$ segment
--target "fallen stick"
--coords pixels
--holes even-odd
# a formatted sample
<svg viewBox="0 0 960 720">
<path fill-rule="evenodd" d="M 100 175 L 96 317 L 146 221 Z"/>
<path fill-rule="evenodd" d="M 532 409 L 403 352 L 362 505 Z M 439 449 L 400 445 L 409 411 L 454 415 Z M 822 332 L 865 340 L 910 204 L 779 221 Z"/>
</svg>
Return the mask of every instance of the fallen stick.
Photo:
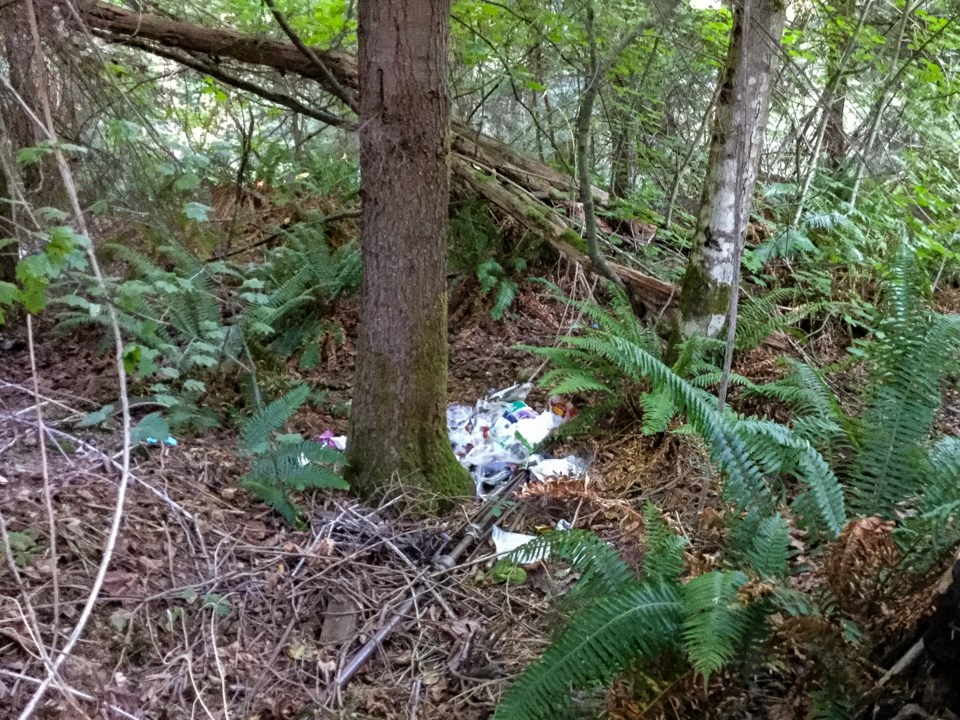
<svg viewBox="0 0 960 720">
<path fill-rule="evenodd" d="M 514 493 L 528 478 L 528 471 L 520 470 L 513 475 L 502 492 L 485 502 L 474 519 L 466 524 L 463 537 L 450 553 L 436 557 L 433 562 L 440 570 L 449 570 L 455 567 L 457 561 L 470 546 L 482 536 L 488 525 L 497 519 L 493 513 L 493 508 Z M 426 583 L 422 583 L 414 589 L 412 594 L 377 632 L 348 660 L 336 677 L 335 690 L 339 693 L 363 665 L 410 613 L 419 597 L 423 594 L 432 590 Z"/>
</svg>

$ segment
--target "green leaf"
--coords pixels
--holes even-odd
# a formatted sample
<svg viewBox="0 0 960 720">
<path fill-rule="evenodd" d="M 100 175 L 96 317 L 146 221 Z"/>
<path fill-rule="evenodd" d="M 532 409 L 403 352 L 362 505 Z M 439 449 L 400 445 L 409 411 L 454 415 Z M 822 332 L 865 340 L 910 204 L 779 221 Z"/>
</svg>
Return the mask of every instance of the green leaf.
<svg viewBox="0 0 960 720">
<path fill-rule="evenodd" d="M 149 438 L 151 438 L 161 443 L 170 435 L 170 429 L 168 424 L 160 412 L 155 412 L 147 415 L 138 422 L 131 432 L 131 444 L 135 445 L 145 441 Z"/>
<path fill-rule="evenodd" d="M 209 214 L 212 210 L 212 207 L 196 202 L 186 202 L 182 208 L 182 213 L 189 219 L 198 222 L 207 222 L 209 219 Z"/>
<path fill-rule="evenodd" d="M 502 559 L 497 561 L 489 571 L 488 576 L 493 583 L 516 585 L 521 585 L 525 583 L 527 579 L 527 574 L 525 570 L 514 562 L 507 559 Z"/>
<path fill-rule="evenodd" d="M 175 180 L 173 187 L 179 191 L 185 191 L 197 188 L 200 184 L 200 179 L 195 173 L 188 173 Z"/>
<path fill-rule="evenodd" d="M 114 404 L 108 404 L 96 411 L 87 414 L 79 421 L 75 425 L 76 428 L 83 428 L 92 427 L 100 425 L 108 419 L 114 413 Z"/>
<path fill-rule="evenodd" d="M 265 452 L 268 448 L 271 434 L 280 431 L 295 411 L 306 402 L 310 392 L 309 386 L 301 384 L 281 398 L 272 402 L 248 420 L 244 425 L 240 440 L 240 447 L 249 453 L 258 454 Z"/>
<path fill-rule="evenodd" d="M 52 147 L 50 141 L 43 141 L 35 146 L 22 148 L 17 154 L 16 158 L 18 163 L 25 165 L 31 165 L 38 162 L 52 152 Z"/>
<path fill-rule="evenodd" d="M 231 607 L 228 601 L 220 594 L 211 592 L 204 595 L 202 606 L 211 608 L 219 617 L 225 617 L 229 615 L 231 611 Z"/>
<path fill-rule="evenodd" d="M 685 616 L 682 633 L 684 645 L 693 668 L 708 680 L 710 675 L 734 657 L 736 644 L 745 633 L 747 616 L 744 607 L 737 599 L 739 588 L 747 583 L 747 577 L 741 572 L 726 572 L 714 571 L 693 579 L 683 587 L 683 608 Z"/>
<path fill-rule="evenodd" d="M 16 285 L 4 281 L 0 281 L 0 304 L 6 305 L 10 305 L 19 299 L 20 292 Z"/>
<path fill-rule="evenodd" d="M 124 347 L 122 354 L 123 365 L 126 373 L 133 374 L 139 366 L 143 356 L 143 347 L 137 343 L 132 343 Z"/>
</svg>

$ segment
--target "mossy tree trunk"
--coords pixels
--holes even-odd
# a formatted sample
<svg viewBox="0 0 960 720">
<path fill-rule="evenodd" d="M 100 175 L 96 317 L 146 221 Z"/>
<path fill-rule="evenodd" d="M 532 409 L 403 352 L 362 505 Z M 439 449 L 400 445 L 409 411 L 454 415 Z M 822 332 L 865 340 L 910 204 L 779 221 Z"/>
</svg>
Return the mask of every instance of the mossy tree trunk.
<svg viewBox="0 0 960 720">
<path fill-rule="evenodd" d="M 362 208 L 361 233 L 363 268 L 361 298 L 362 312 L 347 456 L 349 479 L 360 496 L 376 499 L 396 478 L 405 486 L 422 489 L 433 507 L 470 494 L 472 482 L 453 456 L 446 433 L 447 371 L 446 244 L 449 179 L 449 102 L 446 77 L 449 0 L 361 0 L 359 7 L 359 125 Z"/>
<path fill-rule="evenodd" d="M 45 207 L 66 211 L 68 204 L 55 159 L 51 153 L 32 163 L 20 163 L 15 159 L 21 150 L 38 145 L 45 137 L 45 133 L 35 120 L 40 114 L 39 92 L 44 88 L 61 103 L 55 115 L 69 127 L 73 118 L 69 108 L 69 93 L 44 64 L 44 48 L 37 46 L 29 19 L 30 10 L 25 0 L 0 3 L 0 33 L 3 39 L 2 51 L 8 73 L 9 87 L 0 87 L 0 112 L 9 141 L 10 160 L 5 171 L 0 174 L 0 238 L 12 238 L 13 242 L 0 249 L 0 280 L 13 282 L 20 246 L 30 253 L 28 230 L 43 230 L 42 218 L 32 211 Z M 37 29 L 44 45 L 53 46 L 56 40 L 52 28 L 41 24 Z M 52 13 L 46 2 L 35 0 L 34 7 L 38 17 L 44 17 Z"/>
<path fill-rule="evenodd" d="M 701 197 L 701 206 L 691 254 L 683 280 L 675 324 L 674 339 L 702 335 L 715 338 L 724 326 L 732 295 L 735 263 L 740 259 L 736 249 L 746 232 L 769 106 L 771 86 L 785 20 L 785 0 L 742 0 L 749 4 L 749 28 L 745 28 L 744 4 L 738 2 L 734 10 L 734 23 L 725 64 L 720 77 L 720 88 L 711 139 L 706 178 Z"/>
</svg>

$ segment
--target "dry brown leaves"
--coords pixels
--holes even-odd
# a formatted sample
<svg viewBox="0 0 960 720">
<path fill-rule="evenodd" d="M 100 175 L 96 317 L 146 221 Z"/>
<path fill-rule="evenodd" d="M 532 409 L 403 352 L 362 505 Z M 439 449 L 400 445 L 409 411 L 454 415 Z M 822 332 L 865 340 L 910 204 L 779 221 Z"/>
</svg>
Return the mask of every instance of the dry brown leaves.
<svg viewBox="0 0 960 720">
<path fill-rule="evenodd" d="M 901 557 L 893 538 L 894 523 L 873 516 L 851 520 L 833 544 L 829 559 L 824 569 L 824 573 L 827 585 L 843 606 L 869 613 L 874 610 L 882 580 L 882 573 L 895 567 Z"/>
</svg>

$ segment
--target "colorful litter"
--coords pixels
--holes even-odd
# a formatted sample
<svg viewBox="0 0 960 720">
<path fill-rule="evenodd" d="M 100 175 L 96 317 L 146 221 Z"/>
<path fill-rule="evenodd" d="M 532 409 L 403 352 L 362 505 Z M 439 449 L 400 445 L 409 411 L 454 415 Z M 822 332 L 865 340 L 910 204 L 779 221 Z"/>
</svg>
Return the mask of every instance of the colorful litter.
<svg viewBox="0 0 960 720">
<path fill-rule="evenodd" d="M 472 475 L 478 497 L 484 497 L 509 478 L 518 467 L 526 464 L 537 479 L 560 476 L 572 476 L 576 471 L 567 458 L 561 460 L 547 459 L 533 453 L 535 447 L 545 440 L 550 433 L 577 414 L 576 408 L 568 401 L 558 397 L 550 398 L 548 408 L 539 413 L 524 402 L 532 388 L 531 384 L 520 384 L 504 389 L 476 402 L 474 406 L 454 404 L 447 407 L 447 426 L 452 449 L 461 463 Z M 544 463 L 548 463 L 538 475 L 535 469 Z"/>
<path fill-rule="evenodd" d="M 557 428 L 577 414 L 576 408 L 568 401 L 559 397 L 551 397 L 547 408 L 539 413 L 524 402 L 533 385 L 526 383 L 512 386 L 491 394 L 472 405 L 452 404 L 447 407 L 447 427 L 451 446 L 460 463 L 472 474 L 478 498 L 483 498 L 504 482 L 521 466 L 527 466 L 535 480 L 542 481 L 557 477 L 579 477 L 587 470 L 585 461 L 573 455 L 557 459 L 534 454 L 534 448 L 541 443 Z M 336 436 L 329 429 L 315 439 L 331 449 L 345 450 L 347 442 L 346 436 Z"/>
</svg>

